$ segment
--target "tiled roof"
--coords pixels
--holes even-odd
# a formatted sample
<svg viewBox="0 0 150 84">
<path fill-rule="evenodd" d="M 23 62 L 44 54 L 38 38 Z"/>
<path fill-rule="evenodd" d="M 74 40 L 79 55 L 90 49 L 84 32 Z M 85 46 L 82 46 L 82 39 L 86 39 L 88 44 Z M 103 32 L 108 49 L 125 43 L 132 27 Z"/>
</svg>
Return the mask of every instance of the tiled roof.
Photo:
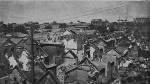
<svg viewBox="0 0 150 84">
<path fill-rule="evenodd" d="M 13 44 L 10 43 L 8 43 L 3 46 L 11 46 Z"/>
<path fill-rule="evenodd" d="M 37 40 L 43 40 L 47 38 L 47 35 L 50 33 L 37 33 L 39 34 L 34 34 L 34 39 Z"/>
<path fill-rule="evenodd" d="M 22 70 L 22 72 L 29 80 L 31 77 L 31 73 L 30 75 L 29 71 L 26 71 Z"/>
<path fill-rule="evenodd" d="M 58 32 L 62 29 L 59 28 L 57 29 L 52 29 L 52 31 L 51 32 L 53 33 Z"/>
<path fill-rule="evenodd" d="M 150 50 L 150 44 L 147 46 L 148 50 Z"/>
<path fill-rule="evenodd" d="M 119 47 L 121 46 L 117 47 L 116 49 L 119 53 L 123 53 L 127 48 L 123 47 Z"/>
<path fill-rule="evenodd" d="M 2 61 L 0 62 L 4 64 L 4 70 L 3 72 L 0 68 L 0 78 L 6 76 L 6 75 L 11 73 L 11 69 L 8 59 L 4 56 L 2 56 L 0 61 Z M 4 74 L 5 71 L 6 74 Z"/>
<path fill-rule="evenodd" d="M 31 37 L 28 37 L 25 41 L 24 39 L 24 43 L 28 44 L 29 46 L 31 43 Z M 34 38 L 33 40 L 33 44 L 37 44 L 38 43 Z"/>
<path fill-rule="evenodd" d="M 115 50 L 111 50 L 106 53 L 109 54 L 115 55 L 117 53 L 118 54 Z"/>
<path fill-rule="evenodd" d="M 57 77 L 54 75 L 54 73 L 51 71 L 48 71 L 42 76 L 42 78 L 39 79 L 38 82 L 36 83 L 41 84 L 41 83 L 45 83 L 45 82 L 52 83 L 52 84 L 61 84 Z M 46 81 L 47 80 L 47 76 L 51 76 L 49 77 L 48 81 Z M 48 81 L 49 81 L 49 82 Z"/>
<path fill-rule="evenodd" d="M 17 44 L 23 39 L 21 38 L 11 38 L 10 40 L 16 44 Z"/>
<path fill-rule="evenodd" d="M 0 36 L 1 38 L 4 37 L 6 36 L 2 33 L 0 33 Z"/>
<path fill-rule="evenodd" d="M 0 38 L 0 47 L 5 43 L 8 38 Z"/>
<path fill-rule="evenodd" d="M 98 68 L 98 70 L 100 70 L 106 67 L 108 65 L 106 63 L 98 62 L 93 62 L 93 64 L 95 64 Z"/>
<path fill-rule="evenodd" d="M 90 35 L 94 34 L 95 30 L 84 30 L 87 35 Z"/>
<path fill-rule="evenodd" d="M 26 77 L 20 68 L 21 67 L 15 66 L 13 69 L 13 70 L 17 69 L 15 70 L 19 70 L 18 71 L 21 75 L 23 78 L 27 78 Z"/>
<path fill-rule="evenodd" d="M 74 29 L 67 29 L 77 34 L 80 33 L 80 30 Z"/>
<path fill-rule="evenodd" d="M 70 30 L 70 32 L 74 33 L 72 34 L 77 34 L 74 30 Z"/>
<path fill-rule="evenodd" d="M 22 38 L 27 36 L 27 34 L 19 33 L 21 32 L 15 32 L 17 33 L 13 33 L 13 35 L 18 37 Z"/>
</svg>

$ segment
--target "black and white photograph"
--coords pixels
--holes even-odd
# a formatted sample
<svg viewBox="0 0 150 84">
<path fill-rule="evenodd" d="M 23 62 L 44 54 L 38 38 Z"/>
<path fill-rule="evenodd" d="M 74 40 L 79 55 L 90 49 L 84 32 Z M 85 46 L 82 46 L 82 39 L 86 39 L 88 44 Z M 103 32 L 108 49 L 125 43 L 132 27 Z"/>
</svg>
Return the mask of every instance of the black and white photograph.
<svg viewBox="0 0 150 84">
<path fill-rule="evenodd" d="M 150 0 L 0 0 L 0 84 L 150 84 Z"/>
</svg>

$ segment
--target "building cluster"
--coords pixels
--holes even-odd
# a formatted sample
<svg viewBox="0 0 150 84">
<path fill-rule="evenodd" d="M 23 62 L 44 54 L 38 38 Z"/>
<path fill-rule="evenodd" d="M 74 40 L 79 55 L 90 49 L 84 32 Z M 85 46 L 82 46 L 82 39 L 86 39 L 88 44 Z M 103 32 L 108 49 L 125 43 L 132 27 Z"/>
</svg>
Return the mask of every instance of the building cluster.
<svg viewBox="0 0 150 84">
<path fill-rule="evenodd" d="M 103 21 L 100 19 L 94 19 L 89 23 L 78 21 L 78 23 L 72 23 L 74 22 L 66 23 L 58 23 L 54 21 L 53 23 L 45 23 L 39 26 L 39 23 L 27 23 L 23 25 L 28 32 L 27 34 L 19 32 L 12 31 L 7 33 L 1 32 L 0 37 L 1 35 L 0 42 L 0 84 L 32 84 L 33 81 L 37 84 L 131 84 L 129 83 L 136 84 L 150 84 L 150 44 L 147 38 L 140 38 L 148 35 L 143 35 L 140 29 L 142 27 L 133 22 L 129 22 L 126 20 L 117 20 L 120 22 L 115 22 L 111 23 L 107 20 Z M 30 28 L 34 28 L 33 39 L 32 38 L 30 32 Z M 33 66 L 34 67 L 34 81 L 33 79 Z M 34 57 L 34 66 L 33 63 L 33 55 Z M 31 46 L 34 46 L 32 51 Z M 35 28 L 35 27 L 39 27 L 40 28 Z"/>
</svg>

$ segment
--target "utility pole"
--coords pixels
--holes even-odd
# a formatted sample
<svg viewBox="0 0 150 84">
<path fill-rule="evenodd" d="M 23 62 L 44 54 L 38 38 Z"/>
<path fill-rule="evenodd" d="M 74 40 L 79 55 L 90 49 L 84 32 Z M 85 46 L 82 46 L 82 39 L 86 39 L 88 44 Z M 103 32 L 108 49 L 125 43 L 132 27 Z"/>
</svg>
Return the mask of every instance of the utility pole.
<svg viewBox="0 0 150 84">
<path fill-rule="evenodd" d="M 119 32 L 121 32 L 121 29 L 120 20 L 121 22 L 120 18 L 120 16 L 118 21 L 119 25 Z"/>
<path fill-rule="evenodd" d="M 35 84 L 35 78 L 34 80 L 35 75 L 34 70 L 34 50 L 33 37 L 33 30 L 34 26 L 32 22 L 30 27 L 31 37 L 31 50 L 32 62 L 32 84 Z"/>
</svg>

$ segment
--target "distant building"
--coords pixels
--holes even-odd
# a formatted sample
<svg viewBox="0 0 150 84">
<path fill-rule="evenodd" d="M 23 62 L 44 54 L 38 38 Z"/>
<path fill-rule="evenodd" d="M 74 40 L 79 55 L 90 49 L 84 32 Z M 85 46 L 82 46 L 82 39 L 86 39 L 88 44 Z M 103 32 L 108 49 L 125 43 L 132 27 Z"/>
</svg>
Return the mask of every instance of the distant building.
<svg viewBox="0 0 150 84">
<path fill-rule="evenodd" d="M 91 24 L 97 26 L 101 26 L 102 24 L 102 19 L 92 19 Z"/>
<path fill-rule="evenodd" d="M 93 30 L 84 30 L 85 33 L 87 38 L 90 39 L 95 37 L 95 32 L 97 31 Z"/>
<path fill-rule="evenodd" d="M 104 25 L 109 25 L 109 21 L 107 19 L 101 23 Z"/>
<path fill-rule="evenodd" d="M 140 17 L 142 18 L 135 18 L 134 21 L 136 23 L 142 23 L 149 22 L 150 20 L 150 18 Z"/>
<path fill-rule="evenodd" d="M 80 22 L 78 23 L 73 23 L 69 24 L 71 23 L 67 24 L 68 28 L 75 28 L 88 29 L 90 24 L 91 23 Z"/>
<path fill-rule="evenodd" d="M 149 28 L 150 26 L 149 21 L 150 23 L 150 18 L 147 18 L 144 17 L 140 18 L 135 18 L 134 21 L 136 24 L 140 24 L 141 28 L 141 30 L 140 30 L 143 36 L 141 37 L 146 40 L 150 39 L 149 35 L 150 33 L 150 29 Z"/>
<path fill-rule="evenodd" d="M 52 29 L 60 28 L 59 27 L 59 23 L 55 24 L 51 24 Z"/>
<path fill-rule="evenodd" d="M 29 35 L 25 34 L 24 34 L 20 32 L 14 32 L 12 35 L 13 37 L 18 38 L 25 38 Z"/>
</svg>

